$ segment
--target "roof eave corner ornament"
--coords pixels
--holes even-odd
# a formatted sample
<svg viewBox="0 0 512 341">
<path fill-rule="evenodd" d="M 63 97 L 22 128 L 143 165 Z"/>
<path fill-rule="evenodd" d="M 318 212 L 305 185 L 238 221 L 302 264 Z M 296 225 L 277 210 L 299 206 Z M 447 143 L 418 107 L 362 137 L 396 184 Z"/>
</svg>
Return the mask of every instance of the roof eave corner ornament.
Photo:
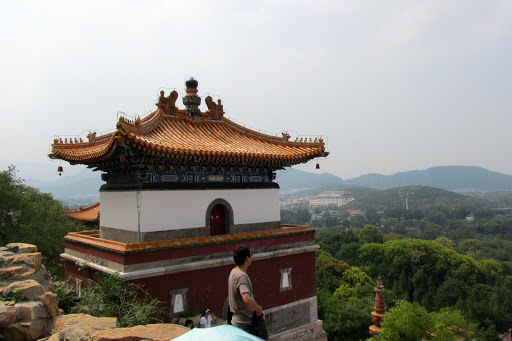
<svg viewBox="0 0 512 341">
<path fill-rule="evenodd" d="M 89 133 L 86 137 L 88 138 L 89 142 L 95 142 L 97 133 L 95 132 L 89 132 Z"/>
<path fill-rule="evenodd" d="M 175 113 L 178 109 L 175 104 L 178 97 L 178 93 L 176 91 L 172 91 L 167 98 L 166 96 L 165 98 L 165 93 L 162 89 L 162 91 L 160 91 L 160 96 L 157 104 L 156 105 L 158 108 L 162 110 L 163 114 L 167 115 L 171 115 Z"/>
<path fill-rule="evenodd" d="M 287 132 L 283 132 L 281 133 L 284 141 L 289 141 L 290 137 L 291 137 L 290 134 L 287 133 Z"/>
<path fill-rule="evenodd" d="M 223 110 L 223 106 L 221 100 L 222 99 L 218 99 L 216 104 L 213 100 L 211 96 L 207 96 L 205 99 L 205 102 L 208 108 L 208 111 L 211 119 L 216 120 L 222 120 L 223 116 L 225 113 Z"/>
</svg>

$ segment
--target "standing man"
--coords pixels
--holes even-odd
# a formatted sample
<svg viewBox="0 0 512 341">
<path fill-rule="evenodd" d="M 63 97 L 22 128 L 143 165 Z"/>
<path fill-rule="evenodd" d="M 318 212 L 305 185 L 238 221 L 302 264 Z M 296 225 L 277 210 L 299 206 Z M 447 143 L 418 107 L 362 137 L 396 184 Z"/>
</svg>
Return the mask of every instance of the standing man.
<svg viewBox="0 0 512 341">
<path fill-rule="evenodd" d="M 252 260 L 252 254 L 247 246 L 243 245 L 239 245 L 234 251 L 233 257 L 236 265 L 232 270 L 228 279 L 228 293 L 230 310 L 233 314 L 231 324 L 240 328 L 247 332 L 251 333 L 253 310 L 259 317 L 262 313 L 265 320 L 265 315 L 260 305 L 254 300 L 252 288 L 252 284 L 247 273 L 248 266 L 251 266 Z"/>
</svg>

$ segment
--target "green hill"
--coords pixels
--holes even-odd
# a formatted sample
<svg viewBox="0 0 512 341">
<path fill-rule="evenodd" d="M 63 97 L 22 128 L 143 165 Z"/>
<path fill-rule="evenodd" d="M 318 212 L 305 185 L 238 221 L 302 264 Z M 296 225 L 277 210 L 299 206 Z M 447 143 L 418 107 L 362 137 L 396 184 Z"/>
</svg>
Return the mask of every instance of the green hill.
<svg viewBox="0 0 512 341">
<path fill-rule="evenodd" d="M 487 207 L 491 206 L 491 202 L 487 200 L 460 194 L 438 188 L 419 186 L 408 186 L 406 187 L 399 187 L 381 191 L 362 191 L 358 193 L 351 190 L 355 200 L 346 206 L 347 209 L 360 209 L 364 210 L 370 208 L 378 210 L 382 210 L 394 208 L 406 208 L 406 198 L 407 198 L 409 209 L 425 209 L 442 206 L 454 208 L 458 206 L 464 206 L 476 208 Z"/>
<path fill-rule="evenodd" d="M 289 197 L 296 198 L 311 196 L 316 196 L 323 192 L 328 191 L 347 191 L 351 193 L 354 198 L 358 198 L 366 194 L 378 192 L 380 191 L 378 190 L 366 187 L 361 187 L 350 185 L 340 184 L 338 185 L 334 185 L 319 187 L 294 193 Z"/>
</svg>

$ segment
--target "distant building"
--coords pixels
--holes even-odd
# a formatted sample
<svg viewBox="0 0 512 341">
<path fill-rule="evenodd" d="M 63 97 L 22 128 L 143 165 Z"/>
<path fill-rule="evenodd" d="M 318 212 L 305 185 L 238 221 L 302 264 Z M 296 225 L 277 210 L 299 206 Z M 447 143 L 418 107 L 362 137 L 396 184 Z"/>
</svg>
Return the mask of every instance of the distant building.
<svg viewBox="0 0 512 341">
<path fill-rule="evenodd" d="M 350 214 L 351 218 L 353 216 L 360 215 L 364 215 L 364 212 L 360 210 L 356 209 L 347 209 L 346 211 Z"/>
<path fill-rule="evenodd" d="M 322 193 L 315 197 L 310 197 L 309 202 L 309 207 L 313 208 L 321 206 L 327 206 L 332 205 L 336 206 L 341 207 L 354 200 L 354 199 L 350 193 L 345 191 L 327 191 Z"/>
<path fill-rule="evenodd" d="M 283 209 L 292 209 L 302 207 L 307 207 L 308 203 L 308 199 L 306 198 L 299 198 L 297 199 L 281 199 L 280 202 L 280 208 Z"/>
</svg>

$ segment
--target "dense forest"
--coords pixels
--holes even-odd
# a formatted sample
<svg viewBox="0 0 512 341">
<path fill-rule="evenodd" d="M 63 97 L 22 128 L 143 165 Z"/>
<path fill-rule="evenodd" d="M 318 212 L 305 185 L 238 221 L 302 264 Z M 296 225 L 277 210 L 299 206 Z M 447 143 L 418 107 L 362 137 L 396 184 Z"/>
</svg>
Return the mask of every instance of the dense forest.
<svg viewBox="0 0 512 341">
<path fill-rule="evenodd" d="M 321 247 L 317 255 L 317 293 L 319 301 L 319 315 L 331 340 L 353 340 L 366 339 L 371 322 L 370 313 L 373 309 L 375 294 L 373 290 L 378 277 L 386 287 L 385 296 L 389 310 L 384 322 L 381 340 L 420 340 L 424 339 L 447 340 L 499 340 L 498 335 L 509 330 L 512 324 L 512 216 L 496 216 L 489 212 L 469 221 L 444 213 L 451 210 L 440 207 L 433 211 L 421 212 L 422 217 L 411 218 L 391 210 L 381 216 L 381 227 L 370 225 L 360 228 L 350 226 L 350 218 L 347 225 L 318 229 L 316 234 L 317 242 Z M 364 224 L 369 222 L 366 217 L 358 217 Z M 472 208 L 467 207 L 468 214 Z"/>
<path fill-rule="evenodd" d="M 409 186 L 380 191 L 361 188 L 343 189 L 351 192 L 355 200 L 342 208 L 331 206 L 311 210 L 306 206 L 281 211 L 282 223 L 309 224 L 317 228 L 316 239 L 321 248 L 317 253 L 317 292 L 319 303 L 319 316 L 324 322 L 324 326 L 331 340 L 364 340 L 369 337 L 368 328 L 372 323 L 370 315 L 374 305 L 376 280 L 380 278 L 386 289 L 384 293 L 388 309 L 379 340 L 499 340 L 498 336 L 512 328 L 512 215 L 506 213 L 510 211 L 512 196 L 509 192 L 485 193 L 469 196 L 430 187 Z M 323 188 L 294 194 L 299 197 L 304 193 L 315 195 L 327 189 Z M 359 209 L 358 214 L 350 214 L 346 209 Z"/>
</svg>

